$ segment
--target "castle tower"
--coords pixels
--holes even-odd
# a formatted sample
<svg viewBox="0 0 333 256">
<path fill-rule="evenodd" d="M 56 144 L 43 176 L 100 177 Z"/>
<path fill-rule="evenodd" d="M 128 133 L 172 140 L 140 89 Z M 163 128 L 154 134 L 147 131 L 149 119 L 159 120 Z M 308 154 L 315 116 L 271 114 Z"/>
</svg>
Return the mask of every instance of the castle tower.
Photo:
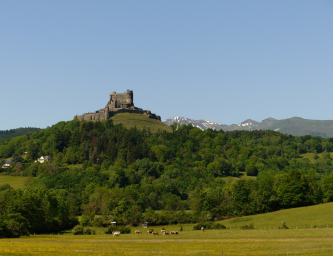
<svg viewBox="0 0 333 256">
<path fill-rule="evenodd" d="M 126 95 L 126 100 L 127 104 L 129 104 L 131 106 L 135 105 L 133 103 L 133 91 L 128 89 L 127 88 Z"/>
</svg>

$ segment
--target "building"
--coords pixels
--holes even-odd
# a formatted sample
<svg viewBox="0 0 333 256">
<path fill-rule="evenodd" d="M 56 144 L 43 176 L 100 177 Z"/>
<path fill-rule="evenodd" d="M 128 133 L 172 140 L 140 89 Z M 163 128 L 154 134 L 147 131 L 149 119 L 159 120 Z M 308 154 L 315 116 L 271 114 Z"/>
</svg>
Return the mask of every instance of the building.
<svg viewBox="0 0 333 256">
<path fill-rule="evenodd" d="M 5 160 L 5 162 L 2 166 L 2 168 L 7 168 L 11 167 L 11 165 L 12 159 L 8 159 L 10 160 Z"/>
<path fill-rule="evenodd" d="M 134 106 L 133 99 L 133 91 L 129 90 L 123 93 L 118 93 L 114 92 L 108 96 L 110 96 L 109 100 L 105 108 L 99 110 L 91 113 L 86 113 L 82 115 L 78 116 L 74 116 L 74 119 L 77 119 L 81 121 L 100 120 L 107 120 L 112 116 L 117 113 L 121 113 L 125 112 L 132 113 L 139 113 L 143 114 L 149 118 L 161 120 L 160 116 L 153 114 L 147 110 L 143 110 Z"/>
<path fill-rule="evenodd" d="M 50 161 L 53 159 L 51 157 L 47 156 L 42 156 L 35 161 L 36 162 L 37 161 L 41 163 L 44 163 L 46 161 Z"/>
</svg>

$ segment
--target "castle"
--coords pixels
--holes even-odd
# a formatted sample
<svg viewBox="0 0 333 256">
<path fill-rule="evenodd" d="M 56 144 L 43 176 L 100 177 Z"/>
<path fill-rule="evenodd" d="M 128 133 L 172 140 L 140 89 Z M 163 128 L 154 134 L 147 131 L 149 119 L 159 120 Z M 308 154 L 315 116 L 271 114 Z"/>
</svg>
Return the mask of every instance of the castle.
<svg viewBox="0 0 333 256">
<path fill-rule="evenodd" d="M 149 111 L 138 108 L 134 106 L 133 99 L 133 91 L 127 89 L 127 91 L 123 93 L 118 93 L 114 92 L 110 95 L 110 99 L 106 105 L 106 107 L 92 113 L 86 113 L 82 115 L 78 116 L 74 116 L 74 119 L 77 119 L 81 121 L 100 120 L 106 120 L 113 116 L 114 114 L 127 112 L 128 113 L 137 113 L 142 114 L 150 118 L 154 119 L 161 120 L 160 116 L 153 114 Z"/>
</svg>

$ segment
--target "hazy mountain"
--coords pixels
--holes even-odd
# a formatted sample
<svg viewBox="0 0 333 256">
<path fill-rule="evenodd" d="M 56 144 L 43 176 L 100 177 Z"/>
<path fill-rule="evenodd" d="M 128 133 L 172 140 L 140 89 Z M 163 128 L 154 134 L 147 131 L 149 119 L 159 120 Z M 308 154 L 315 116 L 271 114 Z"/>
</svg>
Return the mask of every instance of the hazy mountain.
<svg viewBox="0 0 333 256">
<path fill-rule="evenodd" d="M 238 124 L 224 125 L 226 124 L 219 124 L 211 121 L 201 120 L 197 120 L 181 117 L 175 117 L 162 121 L 169 125 L 174 123 L 187 124 L 192 123 L 196 127 L 198 127 L 203 130 L 210 128 L 217 130 L 223 129 L 224 131 L 241 130 L 265 130 L 267 129 L 281 132 L 282 133 L 298 136 L 306 135 L 319 136 L 326 138 L 333 137 L 333 120 L 313 120 L 305 119 L 298 117 L 294 117 L 286 119 L 279 120 L 272 118 L 267 118 L 260 122 L 254 120 L 248 119 Z"/>
</svg>

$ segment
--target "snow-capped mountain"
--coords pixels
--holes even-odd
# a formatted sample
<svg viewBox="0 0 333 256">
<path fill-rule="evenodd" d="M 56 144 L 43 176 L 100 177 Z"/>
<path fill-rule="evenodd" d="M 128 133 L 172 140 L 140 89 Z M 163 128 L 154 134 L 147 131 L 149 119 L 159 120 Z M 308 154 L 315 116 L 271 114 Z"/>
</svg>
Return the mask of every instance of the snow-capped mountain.
<svg viewBox="0 0 333 256">
<path fill-rule="evenodd" d="M 279 120 L 272 118 L 267 118 L 260 122 L 248 119 L 238 124 L 233 124 L 229 125 L 221 124 L 215 122 L 203 120 L 196 120 L 183 117 L 180 116 L 171 118 L 161 121 L 168 125 L 172 125 L 174 123 L 184 124 L 188 125 L 190 123 L 194 126 L 200 128 L 201 130 L 205 130 L 209 128 L 216 130 L 230 131 L 237 130 L 271 130 L 280 132 L 285 134 L 289 134 L 297 136 L 309 135 L 316 136 L 320 136 L 324 138 L 333 138 L 333 120 L 312 120 L 295 117 Z"/>
<path fill-rule="evenodd" d="M 220 124 L 215 122 L 203 120 L 197 120 L 186 118 L 179 116 L 171 118 L 161 121 L 168 125 L 171 125 L 175 123 L 188 125 L 190 123 L 195 127 L 197 127 L 201 129 L 201 130 L 205 130 L 209 128 L 216 130 L 224 129 L 227 125 Z"/>
<path fill-rule="evenodd" d="M 248 119 L 238 124 L 239 127 L 252 126 L 250 127 L 255 126 L 259 124 L 259 122 L 254 120 Z"/>
</svg>

